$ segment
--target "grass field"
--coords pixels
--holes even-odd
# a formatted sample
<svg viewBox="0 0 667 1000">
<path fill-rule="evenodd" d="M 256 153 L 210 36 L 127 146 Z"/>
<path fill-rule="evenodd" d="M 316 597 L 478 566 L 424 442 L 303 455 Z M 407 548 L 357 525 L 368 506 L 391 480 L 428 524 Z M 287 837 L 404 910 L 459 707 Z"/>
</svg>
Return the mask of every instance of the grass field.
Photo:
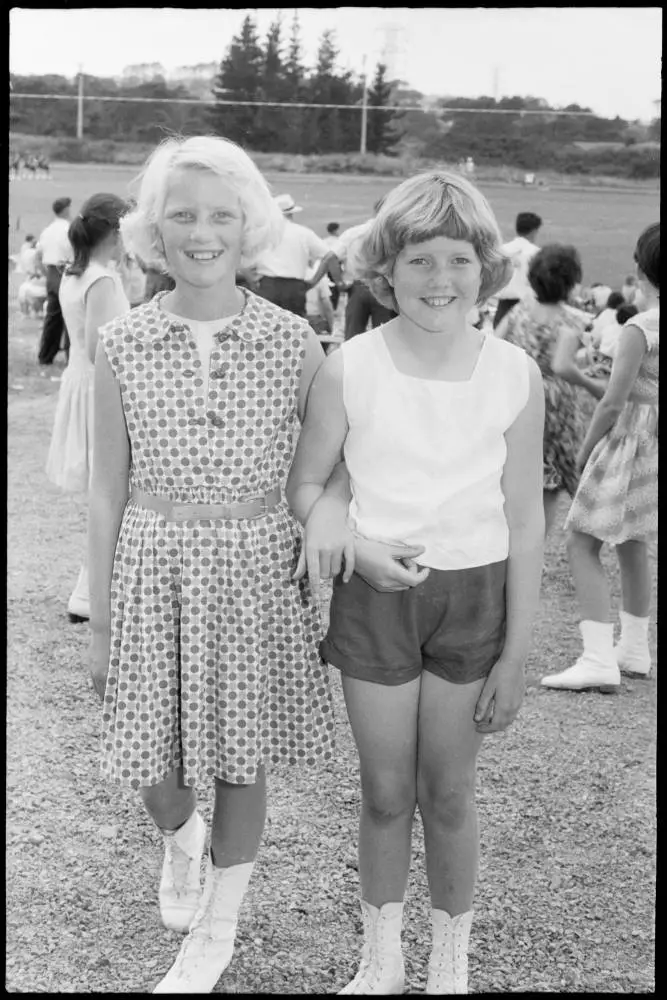
<svg viewBox="0 0 667 1000">
<path fill-rule="evenodd" d="M 493 207 L 505 238 L 512 238 L 515 215 L 522 210 L 536 211 L 545 220 L 539 242 L 563 242 L 575 245 L 580 251 L 584 267 L 584 283 L 602 282 L 619 288 L 626 274 L 632 271 L 632 253 L 636 238 L 643 228 L 659 218 L 659 190 L 611 189 L 537 188 L 532 190 L 500 184 L 480 183 L 481 188 Z M 52 219 L 50 205 L 57 196 L 70 195 L 75 212 L 87 197 L 103 190 L 126 196 L 129 183 L 136 174 L 136 167 L 56 164 L 51 181 L 11 181 L 9 198 L 10 253 L 14 252 L 26 232 L 37 234 Z M 338 221 L 342 228 L 362 222 L 368 217 L 377 198 L 397 184 L 396 178 L 286 174 L 267 175 L 275 193 L 289 192 L 304 209 L 297 219 L 323 235 L 328 221 Z"/>
<path fill-rule="evenodd" d="M 6 993 L 149 993 L 173 960 L 181 940 L 158 923 L 157 902 L 161 848 L 153 825 L 132 794 L 102 781 L 99 774 L 100 708 L 87 679 L 88 629 L 68 624 L 64 608 L 85 550 L 87 511 L 84 499 L 62 494 L 44 473 L 64 358 L 60 355 L 48 373 L 35 362 L 41 321 L 18 314 L 15 298 L 19 275 L 11 274 L 8 314 L 7 669 L 7 764 Z M 479 762 L 477 800 L 482 848 L 470 957 L 471 991 L 477 993 L 655 993 L 656 793 L 657 681 L 625 678 L 617 695 L 550 691 L 540 685 L 541 676 L 572 664 L 580 650 L 577 609 L 562 530 L 568 499 L 563 496 L 557 524 L 547 543 L 542 596 L 526 671 L 527 692 L 518 720 L 507 732 L 486 738 Z M 360 943 L 356 850 L 360 774 L 337 671 L 331 671 L 338 747 L 333 762 L 310 773 L 294 767 L 271 773 L 267 829 L 240 918 L 235 958 L 213 993 L 320 995 L 337 992 L 355 972 Z M 657 215 L 657 196 L 630 192 L 522 191 L 490 184 L 486 190 L 508 237 L 516 210 L 530 207 L 545 216 L 545 239 L 568 239 L 581 246 L 589 280 L 619 281 L 627 271 L 636 233 Z M 53 181 L 10 184 L 10 249 L 49 221 L 53 198 L 70 193 L 76 209 L 94 191 L 125 192 L 132 170 L 70 167 L 57 170 Z M 279 175 L 275 191 L 288 191 L 305 206 L 301 218 L 320 232 L 331 218 L 345 225 L 364 219 L 387 180 Z M 423 991 L 430 938 L 430 916 L 422 823 L 416 818 L 404 933 L 409 992 Z M 602 551 L 616 609 L 620 598 L 615 554 Z M 202 812 L 209 822 L 213 804 L 210 787 L 199 787 Z M 654 596 L 649 638 L 655 663 L 657 634 Z M 652 550 L 652 583 L 656 593 L 657 560 Z"/>
</svg>

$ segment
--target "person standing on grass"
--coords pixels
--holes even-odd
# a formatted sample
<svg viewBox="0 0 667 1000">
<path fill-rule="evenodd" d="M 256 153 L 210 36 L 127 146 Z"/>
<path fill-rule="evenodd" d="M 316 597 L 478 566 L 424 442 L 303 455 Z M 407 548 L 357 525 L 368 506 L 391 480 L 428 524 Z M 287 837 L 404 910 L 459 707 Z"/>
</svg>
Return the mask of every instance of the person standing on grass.
<svg viewBox="0 0 667 1000">
<path fill-rule="evenodd" d="M 122 252 L 119 228 L 121 218 L 127 210 L 127 203 L 115 194 L 99 193 L 90 197 L 69 227 L 68 238 L 74 251 L 74 260 L 66 269 L 59 286 L 59 299 L 64 321 L 70 333 L 70 356 L 61 380 L 46 468 L 48 478 L 62 489 L 75 494 L 88 494 L 92 469 L 94 402 L 94 363 L 100 326 L 130 309 L 120 275 L 114 266 Z M 83 622 L 90 618 L 87 560 L 82 566 L 67 606 L 70 622 Z"/>
<path fill-rule="evenodd" d="M 40 234 L 37 245 L 37 264 L 46 276 L 47 295 L 46 307 L 40 344 L 38 350 L 38 360 L 41 365 L 51 365 L 59 351 L 63 349 L 67 357 L 69 352 L 69 335 L 63 317 L 58 296 L 61 278 L 65 267 L 72 259 L 73 252 L 69 239 L 71 197 L 59 197 L 53 203 L 52 208 L 55 218 Z"/>
<path fill-rule="evenodd" d="M 493 321 L 494 330 L 498 326 L 507 313 L 517 305 L 530 291 L 527 276 L 529 263 L 539 249 L 536 243 L 537 234 L 543 223 L 540 216 L 532 212 L 522 212 L 517 215 L 515 223 L 516 238 L 502 245 L 503 252 L 511 259 L 513 269 L 509 282 L 497 294 L 498 303 Z"/>
<path fill-rule="evenodd" d="M 402 992 L 405 982 L 401 929 L 415 807 L 419 808 L 424 826 L 433 933 L 426 993 L 467 993 L 467 957 L 479 844 L 474 796 L 477 756 L 486 734 L 503 730 L 516 718 L 524 693 L 524 670 L 539 593 L 543 549 L 542 464 L 544 397 L 539 368 L 522 350 L 469 325 L 468 312 L 504 284 L 510 264 L 501 252 L 498 225 L 484 196 L 464 178 L 444 171 L 417 175 L 390 191 L 368 231 L 360 253 L 365 263 L 364 277 L 379 300 L 399 313 L 395 319 L 349 342 L 327 358 L 312 384 L 305 421 L 288 482 L 288 500 L 305 527 L 305 564 L 311 581 L 335 576 L 328 634 L 320 647 L 323 658 L 341 671 L 346 707 L 360 758 L 362 802 L 359 836 L 359 863 L 364 940 L 360 969 L 341 994 L 381 995 Z M 350 476 L 351 505 L 320 494 L 342 452 Z"/>
<path fill-rule="evenodd" d="M 527 278 L 531 293 L 507 313 L 495 332 L 496 336 L 523 349 L 537 363 L 542 375 L 545 399 L 543 503 L 545 512 L 545 532 L 549 533 L 555 522 L 559 498 L 563 489 L 573 498 L 578 484 L 576 457 L 584 435 L 584 418 L 573 379 L 562 376 L 558 367 L 563 338 L 574 337 L 580 344 L 584 330 L 584 321 L 568 304 L 570 296 L 583 276 L 579 252 L 572 246 L 550 244 L 535 254 L 529 264 Z M 607 383 L 580 373 L 578 383 L 598 399 L 603 395 Z"/>
<path fill-rule="evenodd" d="M 336 282 L 340 283 L 341 275 L 336 256 L 327 245 L 312 229 L 295 222 L 294 215 L 302 210 L 288 193 L 276 197 L 275 201 L 285 220 L 285 224 L 280 241 L 275 247 L 264 251 L 259 255 L 255 263 L 257 278 L 256 290 L 261 296 L 301 317 L 306 317 L 306 293 L 331 271 Z M 310 270 L 314 265 L 316 270 L 308 277 Z"/>
<path fill-rule="evenodd" d="M 136 207 L 121 224 L 126 247 L 150 266 L 167 270 L 176 284 L 102 329 L 95 366 L 95 459 L 90 510 L 91 668 L 94 685 L 103 702 L 103 775 L 138 792 L 161 834 L 165 850 L 159 894 L 162 924 L 187 934 L 175 962 L 153 993 L 209 993 L 232 958 L 238 913 L 251 873 L 265 823 L 267 770 L 270 764 L 311 764 L 332 758 L 334 720 L 327 673 L 318 656 L 319 608 L 308 587 L 292 580 L 301 532 L 282 495 L 310 383 L 325 355 L 307 321 L 235 285 L 237 269 L 280 239 L 283 221 L 264 178 L 243 149 L 222 138 L 165 139 L 150 157 L 142 173 Z M 197 808 L 196 785 L 200 778 L 214 781 L 215 800 L 205 883 L 200 887 L 200 863 L 207 828 Z"/>
<path fill-rule="evenodd" d="M 646 309 L 627 320 L 616 345 L 609 383 L 595 411 L 577 458 L 581 476 L 565 525 L 569 530 L 568 553 L 582 620 L 580 624 L 584 649 L 575 664 L 562 672 L 542 678 L 543 687 L 573 690 L 597 688 L 604 692 L 619 690 L 621 671 L 648 677 L 651 667 L 648 634 L 651 593 L 651 578 L 648 544 L 657 537 L 658 505 L 658 414 L 660 223 L 649 226 L 640 236 L 634 252 L 638 281 Z M 615 546 L 620 568 L 622 599 L 620 643 L 614 648 L 609 588 L 599 554 L 604 543 Z"/>
</svg>

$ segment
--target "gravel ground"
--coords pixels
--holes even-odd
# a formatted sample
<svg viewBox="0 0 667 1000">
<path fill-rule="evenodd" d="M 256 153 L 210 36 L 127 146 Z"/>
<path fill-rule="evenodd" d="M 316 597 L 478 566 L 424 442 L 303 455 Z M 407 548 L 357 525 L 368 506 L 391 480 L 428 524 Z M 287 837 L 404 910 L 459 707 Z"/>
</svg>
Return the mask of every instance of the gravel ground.
<svg viewBox="0 0 667 1000">
<path fill-rule="evenodd" d="M 170 966 L 181 938 L 160 926 L 156 899 L 161 857 L 158 837 L 134 795 L 103 783 L 98 774 L 99 705 L 89 686 L 84 664 L 88 630 L 66 622 L 66 601 L 84 552 L 85 506 L 51 488 L 43 472 L 58 385 L 34 371 L 38 323 L 20 319 L 10 324 L 8 503 L 7 808 L 7 934 L 6 991 L 13 993 L 147 993 Z M 552 693 L 538 687 L 542 674 L 568 665 L 578 653 L 576 610 L 560 531 L 548 546 L 542 606 L 528 669 L 528 691 L 519 720 L 506 733 L 488 737 L 480 757 L 478 798 L 482 857 L 471 942 L 470 983 L 472 992 L 654 993 L 655 783 L 656 681 L 624 679 L 619 695 Z M 356 870 L 356 828 L 359 803 L 358 769 L 337 675 L 333 673 L 339 748 L 333 765 L 311 773 L 297 770 L 273 774 L 266 836 L 241 913 L 236 955 L 215 993 L 311 994 L 336 993 L 354 972 L 359 946 L 358 874 Z M 424 989 L 429 942 L 429 919 L 421 825 L 418 820 L 404 931 L 409 989 L 417 993 Z M 210 818 L 210 792 L 202 788 L 202 811 Z"/>
</svg>

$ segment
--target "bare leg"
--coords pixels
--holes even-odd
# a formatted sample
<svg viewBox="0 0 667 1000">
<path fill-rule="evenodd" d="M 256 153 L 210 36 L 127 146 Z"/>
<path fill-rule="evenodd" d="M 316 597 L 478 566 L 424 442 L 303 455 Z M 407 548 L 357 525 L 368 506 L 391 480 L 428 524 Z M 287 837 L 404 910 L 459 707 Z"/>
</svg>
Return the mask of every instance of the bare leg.
<svg viewBox="0 0 667 1000">
<path fill-rule="evenodd" d="M 362 799 L 359 833 L 359 866 L 362 899 L 378 908 L 389 902 L 401 902 L 405 894 L 410 863 L 412 828 L 416 799 L 417 717 L 420 686 L 420 678 L 402 685 L 386 686 L 343 676 L 343 688 L 349 718 L 360 759 Z"/>
<path fill-rule="evenodd" d="M 611 601 L 608 583 L 600 559 L 601 541 L 584 533 L 573 531 L 568 539 L 567 546 L 570 565 L 582 619 L 607 623 L 611 621 Z"/>
<path fill-rule="evenodd" d="M 419 715 L 418 770 L 418 803 L 424 826 L 427 872 L 433 908 L 455 916 L 471 909 L 478 868 L 479 840 L 475 800 L 476 760 L 483 738 L 475 729 L 472 715 L 485 680 L 463 685 L 450 683 L 426 671 L 422 680 Z"/>
<path fill-rule="evenodd" d="M 196 807 L 196 794 L 193 788 L 184 784 L 182 768 L 178 768 L 163 781 L 156 785 L 141 789 L 140 793 L 145 807 L 158 827 L 163 830 L 171 831 L 177 829 L 186 822 Z"/>
<path fill-rule="evenodd" d="M 616 550 L 619 562 L 622 592 L 623 610 L 638 617 L 647 617 L 650 611 L 651 591 L 651 578 L 647 544 L 638 540 L 630 540 L 617 546 Z"/>
<path fill-rule="evenodd" d="M 558 490 L 543 490 L 543 501 L 545 521 L 545 538 L 548 536 L 555 523 L 558 511 L 558 504 L 560 493 Z"/>
<path fill-rule="evenodd" d="M 226 868 L 255 861 L 264 828 L 266 813 L 266 773 L 264 767 L 259 767 L 255 784 L 240 785 L 227 783 L 219 779 L 215 780 L 215 801 L 211 834 L 211 852 L 214 865 L 218 868 Z"/>
</svg>

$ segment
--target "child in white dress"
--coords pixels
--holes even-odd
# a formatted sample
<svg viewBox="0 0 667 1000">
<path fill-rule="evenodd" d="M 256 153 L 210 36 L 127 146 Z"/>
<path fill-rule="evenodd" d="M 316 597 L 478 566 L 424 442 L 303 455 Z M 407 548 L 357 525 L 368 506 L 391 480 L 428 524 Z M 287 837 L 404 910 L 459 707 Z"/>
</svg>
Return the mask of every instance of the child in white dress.
<svg viewBox="0 0 667 1000">
<path fill-rule="evenodd" d="M 524 351 L 470 325 L 469 311 L 505 284 L 511 266 L 501 251 L 498 225 L 485 199 L 468 181 L 454 174 L 435 172 L 410 178 L 389 193 L 370 226 L 362 249 L 368 283 L 380 302 L 399 313 L 395 319 L 346 343 L 326 360 L 312 385 L 304 427 L 288 483 L 288 496 L 297 516 L 305 523 L 305 559 L 310 579 L 335 575 L 328 634 L 320 648 L 323 658 L 340 670 L 349 719 L 360 756 L 362 795 L 359 848 L 364 943 L 359 971 L 341 993 L 380 995 L 403 992 L 405 975 L 400 936 L 414 812 L 418 806 L 424 823 L 427 871 L 432 904 L 433 942 L 426 993 L 467 993 L 467 954 L 479 845 L 474 796 L 477 755 L 486 734 L 507 728 L 518 713 L 524 690 L 524 669 L 539 592 L 543 548 L 542 463 L 544 396 L 539 369 Z M 349 509 L 340 500 L 321 498 L 322 489 L 342 452 L 349 472 L 352 497 Z"/>
<path fill-rule="evenodd" d="M 61 380 L 46 470 L 48 478 L 66 492 L 87 494 L 92 470 L 93 430 L 94 361 L 99 327 L 131 308 L 114 264 L 120 254 L 119 220 L 127 210 L 127 203 L 115 194 L 99 193 L 90 197 L 70 225 L 69 236 L 75 257 L 64 273 L 59 290 L 60 305 L 70 339 L 69 359 Z M 88 571 L 84 561 L 68 604 L 69 621 L 80 622 L 89 619 Z"/>
</svg>

